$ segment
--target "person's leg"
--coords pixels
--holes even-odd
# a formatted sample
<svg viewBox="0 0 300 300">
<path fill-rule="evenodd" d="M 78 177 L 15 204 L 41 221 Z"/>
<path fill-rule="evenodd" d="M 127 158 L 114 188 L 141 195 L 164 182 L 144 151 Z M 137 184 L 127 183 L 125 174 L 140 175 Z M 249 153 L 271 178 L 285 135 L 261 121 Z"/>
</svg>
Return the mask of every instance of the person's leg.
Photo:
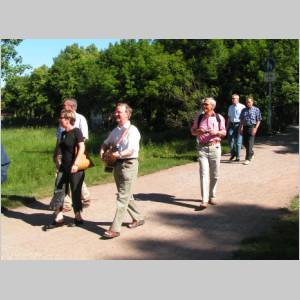
<svg viewBox="0 0 300 300">
<path fill-rule="evenodd" d="M 254 154 L 253 148 L 255 137 L 254 135 L 253 137 L 252 133 L 250 136 L 249 134 L 249 160 L 251 160 Z"/>
<path fill-rule="evenodd" d="M 81 200 L 84 207 L 88 207 L 90 204 L 90 193 L 85 182 L 84 181 L 82 185 L 81 196 Z"/>
<path fill-rule="evenodd" d="M 132 196 L 132 192 L 133 184 L 137 175 L 138 167 L 138 162 L 133 162 L 133 160 L 129 162 L 133 163 L 128 165 L 128 162 L 118 162 L 114 169 L 114 173 L 115 178 L 117 177 L 116 183 L 118 188 L 117 203 L 117 207 L 114 219 L 110 228 L 111 231 L 116 232 L 120 232 L 123 221 L 130 201 Z M 140 218 L 139 214 L 137 214 L 137 218 Z M 130 211 L 134 214 L 134 210 Z"/>
<path fill-rule="evenodd" d="M 206 203 L 208 203 L 209 199 L 209 167 L 207 150 L 203 148 L 199 150 L 199 166 L 200 184 L 202 200 L 203 204 Z"/>
<path fill-rule="evenodd" d="M 82 210 L 81 193 L 82 185 L 85 175 L 84 171 L 78 171 L 78 172 L 71 174 L 70 175 L 70 183 L 72 195 L 72 200 L 73 208 L 75 215 L 80 213 Z"/>
<path fill-rule="evenodd" d="M 240 159 L 240 153 L 238 151 L 238 144 L 239 140 L 238 142 L 239 132 L 239 126 L 238 124 L 234 124 L 233 135 L 233 146 L 234 152 L 236 159 Z"/>
<path fill-rule="evenodd" d="M 249 138 L 248 129 L 246 128 L 244 128 L 243 133 L 243 143 L 246 149 L 246 155 L 245 159 L 248 160 L 249 160 Z"/>
<path fill-rule="evenodd" d="M 221 153 L 221 145 L 218 145 L 214 147 L 211 147 L 209 155 L 209 162 L 210 180 L 209 199 L 210 201 L 214 201 L 216 198 L 216 193 L 217 183 L 219 176 L 220 165 Z"/>
<path fill-rule="evenodd" d="M 236 145 L 237 143 L 236 154 L 237 152 L 236 158 L 239 159 L 240 159 L 241 148 L 243 139 L 243 136 L 238 133 L 237 137 L 237 141 Z"/>
<path fill-rule="evenodd" d="M 45 229 L 55 228 L 55 227 L 63 225 L 64 221 L 63 210 L 64 200 L 66 191 L 66 187 L 68 183 L 66 174 L 63 172 L 57 172 L 57 174 L 55 182 L 54 193 L 50 203 L 50 209 L 54 209 L 54 219 L 51 225 L 46 225 Z"/>
<path fill-rule="evenodd" d="M 233 159 L 236 154 L 235 152 L 234 145 L 234 129 L 231 127 L 229 127 L 228 132 L 228 143 L 230 147 L 230 151 L 231 155 L 230 159 Z"/>
</svg>

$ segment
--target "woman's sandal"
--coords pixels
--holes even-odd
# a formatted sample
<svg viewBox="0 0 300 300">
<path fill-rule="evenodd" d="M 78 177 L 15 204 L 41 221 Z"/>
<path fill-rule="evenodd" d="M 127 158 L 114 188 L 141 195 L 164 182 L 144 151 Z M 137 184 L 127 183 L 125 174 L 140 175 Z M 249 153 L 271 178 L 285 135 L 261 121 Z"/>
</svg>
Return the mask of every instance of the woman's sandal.
<svg viewBox="0 0 300 300">
<path fill-rule="evenodd" d="M 140 220 L 138 221 L 137 220 L 133 221 L 134 222 L 128 224 L 128 228 L 135 228 L 139 226 L 144 225 L 145 221 L 144 220 Z"/>
<path fill-rule="evenodd" d="M 104 237 L 108 239 L 110 239 L 120 236 L 120 233 L 119 232 L 115 232 L 110 230 L 104 232 Z"/>
</svg>

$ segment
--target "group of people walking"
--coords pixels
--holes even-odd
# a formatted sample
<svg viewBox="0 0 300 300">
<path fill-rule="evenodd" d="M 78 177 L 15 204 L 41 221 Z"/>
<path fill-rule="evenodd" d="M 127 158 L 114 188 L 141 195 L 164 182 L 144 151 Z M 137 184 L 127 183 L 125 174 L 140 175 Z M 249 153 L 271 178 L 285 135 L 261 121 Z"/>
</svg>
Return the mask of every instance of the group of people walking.
<svg viewBox="0 0 300 300">
<path fill-rule="evenodd" d="M 45 230 L 58 227 L 64 225 L 64 219 L 63 212 L 68 210 L 68 195 L 71 194 L 72 204 L 75 216 L 73 225 L 78 226 L 82 225 L 84 221 L 81 214 L 84 202 L 88 202 L 89 193 L 84 182 L 84 171 L 78 169 L 78 165 L 80 157 L 85 151 L 85 143 L 88 138 L 88 127 L 85 117 L 76 112 L 78 102 L 74 99 L 66 99 L 64 102 L 64 108 L 61 112 L 59 118 L 60 126 L 57 131 L 57 141 L 53 157 L 57 167 L 57 171 L 54 194 L 49 207 L 54 210 L 54 220 L 50 225 L 46 225 Z M 144 218 L 137 208 L 133 195 L 133 186 L 136 180 L 138 173 L 138 161 L 140 137 L 141 137 L 139 130 L 130 121 L 132 110 L 128 104 L 124 103 L 117 103 L 115 110 L 115 119 L 118 125 L 109 135 L 100 147 L 99 154 L 102 160 L 105 149 L 110 145 L 115 145 L 116 147 L 112 155 L 115 159 L 115 164 L 113 169 L 113 173 L 118 192 L 117 195 L 117 207 L 114 219 L 109 229 L 104 233 L 104 237 L 108 239 L 118 237 L 120 234 L 121 227 L 127 211 L 132 218 L 132 222 L 127 226 L 130 228 L 135 228 L 144 224 Z"/>
<path fill-rule="evenodd" d="M 208 204 L 216 205 L 216 193 L 217 183 L 220 173 L 221 145 L 221 139 L 227 135 L 230 148 L 230 156 L 229 160 L 231 161 L 235 158 L 236 163 L 240 161 L 241 147 L 242 141 L 246 149 L 246 155 L 244 165 L 248 165 L 253 158 L 254 154 L 253 147 L 256 133 L 262 119 L 260 111 L 257 107 L 253 106 L 253 97 L 246 97 L 246 106 L 239 102 L 239 95 L 233 93 L 232 98 L 232 103 L 228 109 L 228 117 L 226 127 L 224 117 L 214 111 L 216 105 L 216 101 L 210 97 L 205 98 L 202 102 L 202 112 L 195 117 L 191 130 L 191 134 L 197 138 L 197 147 L 199 159 L 199 168 L 200 182 L 202 201 L 200 208 L 201 210 L 206 208 Z"/>
<path fill-rule="evenodd" d="M 246 151 L 245 165 L 249 164 L 254 155 L 253 146 L 256 133 L 261 121 L 260 109 L 253 106 L 253 97 L 246 97 L 246 106 L 239 103 L 239 95 L 235 94 L 232 97 L 232 103 L 228 110 L 228 120 L 226 125 L 224 117 L 215 112 L 216 102 L 212 97 L 205 98 L 201 104 L 202 112 L 195 117 L 191 130 L 191 134 L 196 137 L 199 160 L 199 170 L 202 201 L 199 209 L 205 209 L 209 204 L 216 205 L 216 192 L 217 182 L 220 174 L 221 140 L 228 132 L 228 139 L 231 151 L 230 160 L 240 161 L 241 146 L 243 141 Z M 67 196 L 71 194 L 73 210 L 75 215 L 74 220 L 74 226 L 81 226 L 84 221 L 81 214 L 84 204 L 90 203 L 89 193 L 84 181 L 84 171 L 78 169 L 79 156 L 85 152 L 85 143 L 88 138 L 88 126 L 85 117 L 77 113 L 77 101 L 73 99 L 66 99 L 59 118 L 60 126 L 57 131 L 57 141 L 53 157 L 57 167 L 54 195 L 49 206 L 54 210 L 54 219 L 52 224 L 47 225 L 47 229 L 58 227 L 64 224 L 63 212 L 70 209 L 70 204 Z M 117 189 L 117 204 L 115 216 L 109 229 L 104 233 L 104 237 L 110 239 L 120 236 L 121 227 L 127 211 L 132 218 L 132 222 L 128 224 L 128 228 L 135 228 L 145 223 L 144 217 L 138 208 L 133 196 L 133 187 L 138 175 L 138 165 L 139 145 L 141 136 L 139 130 L 129 121 L 133 111 L 127 103 L 117 103 L 114 114 L 117 125 L 111 132 L 101 146 L 99 152 L 100 157 L 103 161 L 106 149 L 113 144 L 114 148 L 111 154 L 115 161 L 113 169 L 113 174 Z"/>
</svg>

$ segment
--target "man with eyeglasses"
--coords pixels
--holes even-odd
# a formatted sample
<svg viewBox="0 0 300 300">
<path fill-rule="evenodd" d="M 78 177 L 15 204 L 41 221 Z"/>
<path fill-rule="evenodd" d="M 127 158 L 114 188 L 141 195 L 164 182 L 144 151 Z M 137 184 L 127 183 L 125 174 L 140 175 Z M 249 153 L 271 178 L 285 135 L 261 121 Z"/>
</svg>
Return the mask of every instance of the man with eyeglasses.
<svg viewBox="0 0 300 300">
<path fill-rule="evenodd" d="M 221 139 L 226 136 L 225 118 L 219 114 L 215 113 L 216 101 L 210 97 L 206 97 L 202 103 L 203 114 L 198 114 L 194 120 L 191 130 L 191 134 L 197 137 L 197 147 L 199 158 L 199 168 L 202 203 L 199 209 L 201 210 L 206 208 L 208 204 L 215 205 L 217 181 L 219 177 L 221 153 Z"/>
</svg>

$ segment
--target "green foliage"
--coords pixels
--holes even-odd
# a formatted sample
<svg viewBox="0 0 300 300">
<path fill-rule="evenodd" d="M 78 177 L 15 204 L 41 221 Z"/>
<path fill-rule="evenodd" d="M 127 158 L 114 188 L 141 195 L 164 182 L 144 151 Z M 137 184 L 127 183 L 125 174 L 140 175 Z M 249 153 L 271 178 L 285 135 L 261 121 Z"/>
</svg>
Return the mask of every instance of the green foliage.
<svg viewBox="0 0 300 300">
<path fill-rule="evenodd" d="M 31 67 L 30 66 L 22 64 L 22 60 L 21 56 L 19 56 L 15 48 L 17 46 L 23 41 L 19 39 L 2 39 L 1 41 L 0 39 L 1 57 L 1 79 L 7 80 L 6 79 L 16 75 L 21 74 L 27 69 Z"/>
<path fill-rule="evenodd" d="M 121 100 L 129 103 L 134 108 L 133 121 L 142 129 L 154 132 L 171 129 L 175 132 L 182 127 L 189 127 L 201 98 L 211 95 L 217 99 L 217 112 L 226 116 L 232 93 L 241 94 L 241 102 L 244 102 L 247 95 L 252 95 L 263 116 L 262 128 L 266 128 L 268 113 L 268 84 L 264 78 L 270 48 L 275 64 L 274 72 L 277 80 L 272 84 L 273 127 L 280 130 L 289 124 L 298 122 L 299 70 L 299 40 L 224 40 L 216 39 L 190 40 L 183 39 L 179 40 L 122 40 L 103 51 L 99 51 L 94 44 L 84 48 L 74 44 L 67 47 L 54 59 L 54 63 L 49 69 L 43 66 L 35 70 L 28 76 L 10 76 L 3 91 L 3 110 L 12 114 L 13 122 L 16 123 L 17 118 L 21 118 L 23 124 L 55 124 L 63 99 L 67 97 L 77 98 L 79 105 L 78 111 L 89 119 L 96 114 L 101 115 L 103 128 L 110 128 L 113 123 L 112 115 L 115 104 Z M 6 43 L 6 49 L 10 49 L 10 56 L 6 56 L 5 64 L 9 61 L 8 57 L 17 58 L 13 47 L 19 43 L 16 39 Z"/>
</svg>

